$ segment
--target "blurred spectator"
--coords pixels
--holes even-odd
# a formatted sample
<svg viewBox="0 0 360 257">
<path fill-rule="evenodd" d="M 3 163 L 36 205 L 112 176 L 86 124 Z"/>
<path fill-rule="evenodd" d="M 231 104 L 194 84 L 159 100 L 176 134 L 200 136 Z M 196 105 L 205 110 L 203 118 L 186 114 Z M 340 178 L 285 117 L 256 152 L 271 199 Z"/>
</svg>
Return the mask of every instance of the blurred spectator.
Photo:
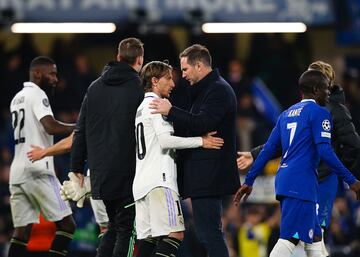
<svg viewBox="0 0 360 257">
<path fill-rule="evenodd" d="M 351 244 L 355 238 L 355 225 L 352 213 L 347 199 L 343 196 L 336 198 L 333 209 L 333 216 L 332 221 L 330 225 L 330 231 L 329 242 L 331 247 L 330 251 L 332 256 L 336 257 L 351 256 L 355 256 Z"/>
<path fill-rule="evenodd" d="M 346 97 L 346 101 L 348 105 L 349 109 L 352 114 L 353 122 L 356 128 L 359 134 L 360 130 L 360 78 L 358 70 L 354 68 L 353 68 L 346 70 L 343 76 L 343 87 L 345 91 Z"/>
<path fill-rule="evenodd" d="M 9 181 L 9 177 L 10 167 L 0 162 L 0 256 L 4 256 L 4 252 L 7 252 L 8 243 L 12 235 L 12 228 L 13 230 L 12 222 L 12 218 L 10 208 L 10 194 L 8 185 Z"/>
<path fill-rule="evenodd" d="M 28 76 L 27 72 L 23 68 L 23 63 L 22 56 L 17 52 L 13 52 L 7 55 L 6 61 L 7 60 L 4 73 L 7 75 L 2 78 L 3 84 L 7 90 L 1 93 L 0 103 L 2 109 L 9 109 L 11 98 L 19 91 L 20 91 L 23 86 L 23 81 L 25 81 Z"/>
<path fill-rule="evenodd" d="M 74 70 L 76 71 L 71 74 L 69 83 L 72 90 L 71 90 L 73 95 L 74 93 L 75 101 L 74 100 L 75 106 L 73 107 L 77 110 L 79 110 L 83 99 L 89 86 L 93 80 L 95 80 L 97 76 L 96 75 L 92 70 L 90 66 L 90 64 L 87 58 L 84 54 L 80 53 L 79 53 L 75 55 L 74 60 Z"/>
<path fill-rule="evenodd" d="M 238 100 L 238 112 L 237 123 L 238 129 L 239 145 L 239 149 L 242 151 L 249 151 L 253 147 L 252 136 L 253 131 L 255 130 L 256 124 L 254 119 L 253 100 L 252 96 L 248 93 L 241 95 Z"/>
<path fill-rule="evenodd" d="M 251 91 L 250 86 L 250 82 L 251 82 L 247 77 L 245 73 L 245 69 L 244 64 L 240 60 L 234 59 L 229 62 L 228 69 L 228 73 L 227 80 L 234 90 L 235 93 L 238 100 L 243 94 L 249 94 Z"/>
<path fill-rule="evenodd" d="M 240 256 L 245 257 L 263 257 L 267 256 L 267 245 L 271 230 L 269 225 L 265 221 L 265 215 L 264 206 L 249 206 L 245 211 L 245 218 L 244 222 L 241 227 L 238 234 L 238 242 L 240 251 Z"/>
</svg>

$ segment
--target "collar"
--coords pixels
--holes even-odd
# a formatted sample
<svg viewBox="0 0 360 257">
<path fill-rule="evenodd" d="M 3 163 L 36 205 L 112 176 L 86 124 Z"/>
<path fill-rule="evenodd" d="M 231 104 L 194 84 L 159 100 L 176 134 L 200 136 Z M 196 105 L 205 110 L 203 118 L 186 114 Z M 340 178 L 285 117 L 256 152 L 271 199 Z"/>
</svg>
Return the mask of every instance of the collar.
<svg viewBox="0 0 360 257">
<path fill-rule="evenodd" d="M 24 82 L 23 85 L 24 87 L 39 88 L 40 88 L 38 85 L 32 82 L 28 81 L 29 82 Z"/>
<path fill-rule="evenodd" d="M 158 95 L 153 92 L 146 92 L 144 96 L 144 98 L 160 98 Z"/>
<path fill-rule="evenodd" d="M 304 99 L 300 101 L 303 102 L 312 102 L 316 103 L 317 102 L 313 99 Z"/>
<path fill-rule="evenodd" d="M 190 91 L 192 96 L 195 97 L 204 89 L 208 87 L 211 83 L 212 82 L 218 79 L 220 75 L 219 72 L 220 71 L 216 68 L 215 68 L 201 80 L 199 81 L 193 85 L 191 87 Z"/>
</svg>

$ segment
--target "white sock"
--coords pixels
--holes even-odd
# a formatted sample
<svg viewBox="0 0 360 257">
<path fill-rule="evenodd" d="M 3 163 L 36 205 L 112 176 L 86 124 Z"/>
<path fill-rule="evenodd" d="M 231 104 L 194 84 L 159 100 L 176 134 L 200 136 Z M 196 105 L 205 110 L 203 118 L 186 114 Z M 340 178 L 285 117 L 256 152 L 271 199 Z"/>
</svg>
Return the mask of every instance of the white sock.
<svg viewBox="0 0 360 257">
<path fill-rule="evenodd" d="M 327 256 L 325 257 L 329 256 L 329 254 L 325 245 L 324 238 L 324 230 L 322 227 L 322 242 L 321 240 L 322 244 L 322 250 L 323 256 Z"/>
<path fill-rule="evenodd" d="M 291 256 L 293 251 L 294 251 L 295 245 L 289 241 L 284 239 L 279 239 L 272 250 L 269 257 L 289 257 Z"/>
<path fill-rule="evenodd" d="M 307 255 L 307 257 L 324 257 L 323 252 L 322 244 L 323 244 L 320 240 L 319 242 L 315 242 L 311 244 L 305 243 L 305 251 Z"/>
</svg>

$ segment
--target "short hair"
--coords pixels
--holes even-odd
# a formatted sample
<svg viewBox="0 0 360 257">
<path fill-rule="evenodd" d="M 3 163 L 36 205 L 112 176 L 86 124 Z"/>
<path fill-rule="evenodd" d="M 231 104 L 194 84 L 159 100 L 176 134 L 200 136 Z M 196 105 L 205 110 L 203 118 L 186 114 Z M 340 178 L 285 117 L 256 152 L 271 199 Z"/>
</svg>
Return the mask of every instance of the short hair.
<svg viewBox="0 0 360 257">
<path fill-rule="evenodd" d="M 121 61 L 123 61 L 129 64 L 130 65 L 134 65 L 137 57 L 143 56 L 144 52 L 143 44 L 139 39 L 135 38 L 126 38 L 119 43 L 118 49 L 118 53 L 120 57 Z"/>
<path fill-rule="evenodd" d="M 181 53 L 180 52 L 179 58 L 187 57 L 187 61 L 190 65 L 194 66 L 197 62 L 201 62 L 207 66 L 211 67 L 212 63 L 212 58 L 209 51 L 206 47 L 199 44 L 195 44 L 187 48 Z"/>
<path fill-rule="evenodd" d="M 166 60 L 162 62 L 160 61 L 153 61 L 146 64 L 142 69 L 140 73 L 141 83 L 142 86 L 145 92 L 153 91 L 152 90 L 152 84 L 151 79 L 154 77 L 158 79 L 159 79 L 167 74 L 167 72 L 171 71 L 173 69 L 171 65 L 168 64 Z"/>
<path fill-rule="evenodd" d="M 52 59 L 46 56 L 39 56 L 35 58 L 31 61 L 29 69 L 31 70 L 37 67 L 47 65 L 54 65 L 55 63 Z"/>
<path fill-rule="evenodd" d="M 325 62 L 321 61 L 316 61 L 312 63 L 311 63 L 308 68 L 310 70 L 316 70 L 320 71 L 327 77 L 330 82 L 330 86 L 331 85 L 334 83 L 335 77 L 335 73 L 333 67 L 329 64 Z"/>
<path fill-rule="evenodd" d="M 312 93 L 314 89 L 314 88 L 318 88 L 329 85 L 329 81 L 327 77 L 320 71 L 316 70 L 307 70 L 300 76 L 299 81 L 299 86 L 301 91 L 306 94 L 307 93 Z"/>
</svg>

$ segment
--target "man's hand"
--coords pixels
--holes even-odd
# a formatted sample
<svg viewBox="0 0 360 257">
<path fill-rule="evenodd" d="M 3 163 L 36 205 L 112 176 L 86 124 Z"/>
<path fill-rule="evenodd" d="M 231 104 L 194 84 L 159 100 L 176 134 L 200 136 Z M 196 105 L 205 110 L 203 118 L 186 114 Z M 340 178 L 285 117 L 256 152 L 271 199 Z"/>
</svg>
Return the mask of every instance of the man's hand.
<svg viewBox="0 0 360 257">
<path fill-rule="evenodd" d="M 28 153 L 27 151 L 27 156 L 31 162 L 36 162 L 34 161 L 40 160 L 45 157 L 46 151 L 46 149 L 35 145 L 31 145 L 32 151 L 31 149 Z"/>
<path fill-rule="evenodd" d="M 214 135 L 218 132 L 214 131 L 212 132 L 208 132 L 206 135 L 202 136 L 203 143 L 202 147 L 208 149 L 219 149 L 223 146 L 224 142 L 222 138 L 214 137 L 212 136 Z"/>
<path fill-rule="evenodd" d="M 154 114 L 161 114 L 167 116 L 172 106 L 168 99 L 164 99 L 156 98 L 158 99 L 154 99 L 149 105 L 149 109 L 154 109 L 154 111 L 150 113 Z"/>
<path fill-rule="evenodd" d="M 71 179 L 68 181 L 64 181 L 63 185 L 61 186 L 60 193 L 63 200 L 72 200 L 77 202 L 77 206 L 82 209 L 86 195 L 90 193 L 91 192 L 90 179 L 89 177 L 84 178 L 84 177 L 81 173 L 77 173 L 69 172 L 68 177 Z"/>
<path fill-rule="evenodd" d="M 243 184 L 238 190 L 235 195 L 233 201 L 236 206 L 238 206 L 239 205 L 242 198 L 244 197 L 244 201 L 246 201 L 248 197 L 251 193 L 252 191 L 252 187 L 245 184 Z"/>
<path fill-rule="evenodd" d="M 356 193 L 356 199 L 359 200 L 360 200 L 360 181 L 356 180 L 355 183 L 353 183 L 350 187 L 350 189 Z"/>
<path fill-rule="evenodd" d="M 239 170 L 243 171 L 247 169 L 253 164 L 254 160 L 250 152 L 238 152 L 239 157 L 237 159 L 237 165 Z"/>
</svg>

